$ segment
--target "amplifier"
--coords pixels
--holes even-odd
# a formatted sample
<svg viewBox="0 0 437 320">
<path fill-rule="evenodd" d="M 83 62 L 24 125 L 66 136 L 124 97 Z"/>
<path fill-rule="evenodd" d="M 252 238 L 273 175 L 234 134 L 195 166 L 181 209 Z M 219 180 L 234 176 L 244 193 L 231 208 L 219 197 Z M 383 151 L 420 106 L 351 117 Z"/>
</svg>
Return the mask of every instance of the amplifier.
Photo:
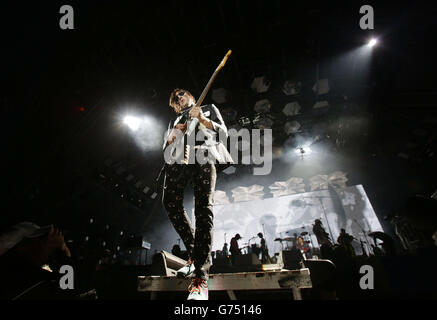
<svg viewBox="0 0 437 320">
<path fill-rule="evenodd" d="M 294 270 L 301 269 L 303 260 L 304 260 L 303 255 L 299 249 L 295 248 L 292 249 L 288 251 L 282 251 L 282 257 L 285 270 L 286 269 L 290 270 Z"/>
<path fill-rule="evenodd" d="M 250 266 L 261 265 L 261 261 L 259 260 L 258 256 L 252 253 L 250 254 L 237 255 L 235 258 L 235 266 Z"/>
</svg>

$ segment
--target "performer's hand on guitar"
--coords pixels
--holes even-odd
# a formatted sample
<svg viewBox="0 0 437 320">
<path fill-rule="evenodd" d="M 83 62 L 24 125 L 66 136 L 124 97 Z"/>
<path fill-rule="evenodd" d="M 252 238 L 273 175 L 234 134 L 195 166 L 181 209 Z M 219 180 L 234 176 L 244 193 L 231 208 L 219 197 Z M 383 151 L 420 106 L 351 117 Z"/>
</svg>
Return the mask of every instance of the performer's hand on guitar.
<svg viewBox="0 0 437 320">
<path fill-rule="evenodd" d="M 177 136 L 177 131 L 175 130 L 178 130 L 182 132 L 185 132 L 187 128 L 187 123 L 183 123 L 185 124 L 178 124 L 174 127 L 172 132 L 168 140 L 168 143 L 171 144 L 173 143 Z"/>
<path fill-rule="evenodd" d="M 175 129 L 179 130 L 183 132 L 187 129 L 187 123 L 183 123 L 185 124 L 177 124 L 175 127 Z"/>
<path fill-rule="evenodd" d="M 212 122 L 205 117 L 200 107 L 194 107 L 190 110 L 189 115 L 193 118 L 197 118 L 201 124 L 202 124 L 208 128 L 210 129 L 214 129 L 213 128 Z"/>
<path fill-rule="evenodd" d="M 193 118 L 198 118 L 200 122 L 201 119 L 202 121 L 203 115 L 203 113 L 200 107 L 198 106 L 196 107 L 194 107 L 190 110 L 189 115 Z"/>
</svg>

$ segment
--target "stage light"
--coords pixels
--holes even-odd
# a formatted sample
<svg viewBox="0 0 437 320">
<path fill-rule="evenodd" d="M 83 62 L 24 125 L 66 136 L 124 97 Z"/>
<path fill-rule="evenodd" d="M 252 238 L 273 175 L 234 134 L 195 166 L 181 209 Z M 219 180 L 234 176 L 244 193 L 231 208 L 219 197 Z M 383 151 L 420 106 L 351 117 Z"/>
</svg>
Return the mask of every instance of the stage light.
<svg viewBox="0 0 437 320">
<path fill-rule="evenodd" d="M 255 126 L 255 128 L 264 129 L 271 129 L 273 125 L 274 122 L 270 117 L 262 115 L 260 116 L 258 113 L 252 121 Z"/>
<path fill-rule="evenodd" d="M 368 42 L 368 44 L 370 47 L 374 47 L 378 42 L 377 39 L 373 38 Z"/>
<path fill-rule="evenodd" d="M 310 147 L 299 147 L 295 149 L 295 153 L 303 157 L 304 156 L 308 155 L 312 153 L 312 149 L 311 151 Z"/>
<path fill-rule="evenodd" d="M 232 174 L 236 172 L 236 167 L 232 166 L 229 167 L 222 171 L 224 173 L 228 175 Z"/>
<path fill-rule="evenodd" d="M 141 123 L 141 121 L 139 118 L 131 116 L 126 116 L 123 121 L 126 125 L 128 125 L 130 129 L 134 131 L 138 130 L 139 127 Z"/>
<path fill-rule="evenodd" d="M 300 93 L 302 84 L 301 83 L 300 81 L 296 82 L 290 81 L 286 81 L 283 86 L 282 89 L 283 93 L 287 95 L 295 95 Z"/>
<path fill-rule="evenodd" d="M 270 87 L 271 83 L 265 76 L 261 76 L 254 78 L 254 79 L 251 85 L 251 89 L 256 92 L 259 93 L 263 93 L 267 91 L 268 91 L 269 87 Z"/>
<path fill-rule="evenodd" d="M 150 187 L 146 186 L 145 187 L 143 190 L 143 193 L 146 194 L 150 191 Z"/>
<path fill-rule="evenodd" d="M 216 103 L 221 104 L 225 103 L 227 99 L 226 98 L 228 95 L 228 93 L 226 89 L 222 88 L 217 88 L 219 89 L 214 89 L 212 92 L 212 98 Z"/>
<path fill-rule="evenodd" d="M 297 115 L 300 113 L 301 107 L 299 103 L 297 102 L 291 102 L 286 104 L 282 111 L 287 116 L 292 116 Z"/>
<path fill-rule="evenodd" d="M 264 99 L 257 101 L 254 107 L 254 110 L 258 113 L 266 113 L 270 111 L 271 107 L 270 101 L 267 99 Z"/>
<path fill-rule="evenodd" d="M 288 134 L 286 135 L 291 135 L 289 134 L 300 132 L 301 125 L 300 124 L 298 121 L 292 120 L 294 121 L 289 121 L 285 123 L 284 127 L 284 131 Z"/>
<path fill-rule="evenodd" d="M 161 142 L 162 138 L 162 134 L 165 130 L 164 126 L 159 119 L 154 118 L 152 115 L 141 115 L 137 114 L 133 117 L 131 112 L 126 115 L 121 117 L 122 121 L 119 121 L 130 128 L 130 134 L 140 149 L 145 152 L 152 150 L 159 150 L 163 144 Z"/>
<path fill-rule="evenodd" d="M 140 188 L 143 186 L 143 182 L 140 180 L 139 180 L 134 184 L 135 188 L 139 189 Z"/>
</svg>

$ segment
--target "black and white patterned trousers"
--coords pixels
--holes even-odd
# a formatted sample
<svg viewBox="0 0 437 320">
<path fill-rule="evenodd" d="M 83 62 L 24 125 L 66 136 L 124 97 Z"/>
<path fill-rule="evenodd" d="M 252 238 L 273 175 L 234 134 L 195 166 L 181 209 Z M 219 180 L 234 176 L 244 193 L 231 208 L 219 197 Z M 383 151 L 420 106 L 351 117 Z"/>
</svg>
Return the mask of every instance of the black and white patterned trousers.
<svg viewBox="0 0 437 320">
<path fill-rule="evenodd" d="M 207 163 L 208 164 L 194 164 L 184 165 L 180 164 L 166 165 L 166 170 L 163 194 L 163 204 L 169 218 L 184 244 L 190 257 L 194 260 L 194 265 L 196 269 L 195 276 L 202 279 L 207 280 L 210 266 L 211 266 L 211 257 L 213 229 L 213 203 L 216 180 L 217 177 L 215 165 Z M 195 230 L 193 227 L 183 205 L 184 194 L 184 190 L 188 183 L 192 181 L 194 189 L 194 198 Z"/>
</svg>

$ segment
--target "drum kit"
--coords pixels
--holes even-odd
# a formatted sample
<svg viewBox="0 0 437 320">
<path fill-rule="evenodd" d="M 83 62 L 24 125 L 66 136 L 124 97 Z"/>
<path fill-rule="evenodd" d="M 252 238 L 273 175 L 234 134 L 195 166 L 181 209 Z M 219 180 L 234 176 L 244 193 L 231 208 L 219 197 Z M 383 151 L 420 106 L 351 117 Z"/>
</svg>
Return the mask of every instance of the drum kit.
<svg viewBox="0 0 437 320">
<path fill-rule="evenodd" d="M 250 244 L 249 246 L 249 243 L 243 243 L 241 248 L 240 248 L 242 253 L 245 254 L 249 254 L 253 253 L 257 255 L 258 255 L 261 253 L 261 249 L 259 245 L 257 244 Z"/>
<path fill-rule="evenodd" d="M 312 258 L 311 249 L 312 246 L 311 239 L 308 232 L 304 231 L 299 234 L 295 233 L 294 233 L 292 237 L 278 238 L 274 239 L 274 241 L 279 241 L 281 245 L 281 249 L 284 251 L 289 251 L 297 248 L 297 249 L 301 250 L 302 253 L 305 254 L 306 258 Z M 300 238 L 303 240 L 299 241 L 299 239 Z"/>
</svg>

